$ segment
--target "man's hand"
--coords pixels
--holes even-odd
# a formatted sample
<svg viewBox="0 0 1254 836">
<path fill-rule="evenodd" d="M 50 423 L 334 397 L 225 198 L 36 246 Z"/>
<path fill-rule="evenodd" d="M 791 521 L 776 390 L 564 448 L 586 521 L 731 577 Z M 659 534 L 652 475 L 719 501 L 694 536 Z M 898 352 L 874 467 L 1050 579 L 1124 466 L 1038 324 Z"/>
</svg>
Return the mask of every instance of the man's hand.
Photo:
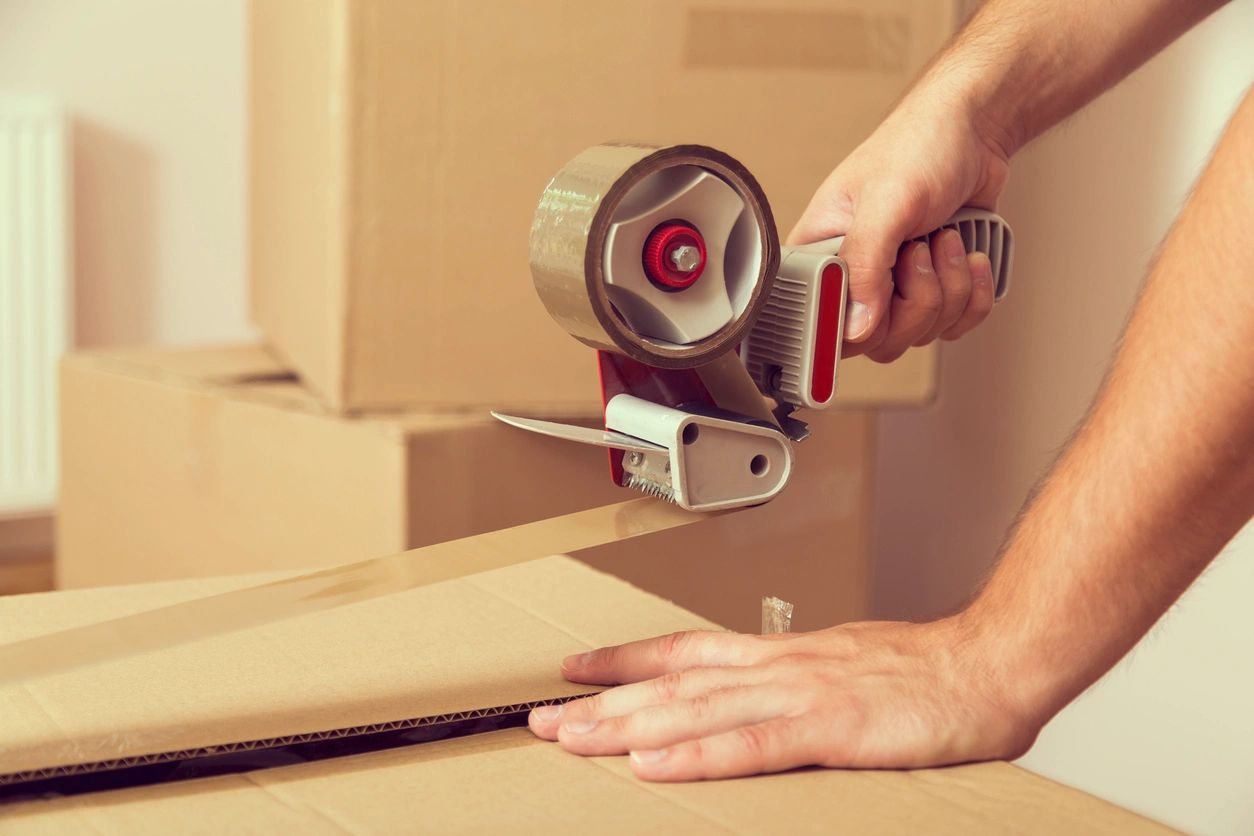
<svg viewBox="0 0 1254 836">
<path fill-rule="evenodd" d="M 843 356 L 864 354 L 881 363 L 898 359 L 911 345 L 925 345 L 939 338 L 955 339 L 980 323 L 992 309 L 994 284 L 989 260 L 981 254 L 967 256 L 957 233 L 950 230 L 933 237 L 930 244 L 901 248 L 901 243 L 934 230 L 966 204 L 992 210 L 1009 173 L 1008 155 L 994 138 L 984 136 L 972 111 L 959 102 L 918 90 L 826 178 L 787 241 L 794 245 L 845 234 L 841 254 L 850 266 L 850 299 Z"/>
<path fill-rule="evenodd" d="M 1025 0 L 991 0 L 934 63 L 880 127 L 835 169 L 818 190 L 787 241 L 796 245 L 844 234 L 848 237 L 841 250 L 851 269 L 844 356 L 863 354 L 883 363 L 897 358 L 911 346 L 960 336 L 984 318 L 985 266 L 972 261 L 969 272 L 918 278 L 905 273 L 897 251 L 902 243 L 934 230 L 964 204 L 992 210 L 1008 176 L 1010 157 L 1025 143 L 1083 105 L 1217 7 L 1224 0 L 1111 0 L 1102 4 L 1064 4 Z M 943 258 L 934 239 L 930 260 L 939 267 Z"/>
<path fill-rule="evenodd" d="M 884 622 L 852 624 L 814 633 L 759 637 L 727 633 L 689 632 L 594 651 L 564 660 L 562 673 L 573 682 L 624 685 L 565 705 L 536 708 L 528 720 L 534 733 L 582 756 L 630 754 L 633 772 L 645 780 L 674 781 L 733 777 L 813 765 L 833 767 L 920 767 L 1016 756 L 1028 750 L 1041 724 L 1020 706 L 1003 683 L 1009 678 L 959 617 L 926 624 Z"/>
</svg>

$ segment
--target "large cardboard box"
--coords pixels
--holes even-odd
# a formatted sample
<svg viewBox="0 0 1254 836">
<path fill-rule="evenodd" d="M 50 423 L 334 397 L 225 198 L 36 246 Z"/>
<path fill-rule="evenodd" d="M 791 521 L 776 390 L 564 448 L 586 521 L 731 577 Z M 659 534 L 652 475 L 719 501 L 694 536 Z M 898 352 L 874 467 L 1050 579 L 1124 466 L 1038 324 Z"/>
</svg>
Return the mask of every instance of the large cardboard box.
<svg viewBox="0 0 1254 836">
<path fill-rule="evenodd" d="M 558 413 L 596 409 L 596 374 L 589 352 L 550 320 L 534 292 L 528 270 L 528 228 L 546 180 L 584 147 L 607 141 L 696 142 L 726 150 L 758 177 L 786 234 L 827 172 L 871 131 L 954 26 L 956 3 L 949 0 L 640 0 L 542 0 L 538 2 L 430 0 L 259 0 L 251 4 L 251 313 L 271 343 L 317 393 L 337 409 L 504 407 Z M 919 349 L 887 368 L 857 359 L 846 367 L 840 395 L 849 404 L 920 402 L 931 396 L 935 349 Z"/>
<path fill-rule="evenodd" d="M 291 734 L 324 740 L 328 731 L 390 724 L 464 736 L 305 763 L 289 754 L 286 766 L 196 778 L 72 796 L 0 803 L 0 826 L 6 833 L 89 832 L 112 834 L 230 831 L 324 833 L 442 832 L 631 833 L 970 833 L 1167 832 L 1153 822 L 1003 762 L 919 771 L 813 770 L 702 784 L 649 785 L 632 778 L 625 758 L 580 758 L 517 729 L 470 733 L 450 720 L 474 716 L 490 728 L 524 715 L 527 705 L 587 691 L 558 677 L 557 662 L 565 654 L 681 629 L 717 626 L 565 557 L 552 557 L 266 626 L 0 688 L 0 776 L 118 757 L 129 763 L 166 752 L 216 746 L 219 766 L 239 770 L 258 756 L 251 742 Z M 14 642 L 256 583 L 254 576 L 0 598 L 0 643 Z M 146 777 L 178 777 L 178 772 L 156 765 Z"/>
<path fill-rule="evenodd" d="M 75 587 L 339 564 L 641 496 L 610 483 L 604 451 L 525 433 L 480 414 L 437 416 L 399 413 L 357 418 L 331 415 L 264 352 L 254 346 L 219 349 L 110 351 L 73 355 L 62 363 L 62 478 L 57 575 L 59 587 Z M 756 629 L 756 602 L 767 593 L 794 602 L 799 626 L 820 627 L 867 615 L 869 603 L 869 532 L 873 416 L 857 411 L 818 416 L 812 438 L 799 447 L 793 481 L 779 498 L 747 513 L 721 516 L 700 530 L 677 530 L 655 535 L 642 545 L 609 544 L 582 555 L 591 563 L 737 629 Z"/>
</svg>

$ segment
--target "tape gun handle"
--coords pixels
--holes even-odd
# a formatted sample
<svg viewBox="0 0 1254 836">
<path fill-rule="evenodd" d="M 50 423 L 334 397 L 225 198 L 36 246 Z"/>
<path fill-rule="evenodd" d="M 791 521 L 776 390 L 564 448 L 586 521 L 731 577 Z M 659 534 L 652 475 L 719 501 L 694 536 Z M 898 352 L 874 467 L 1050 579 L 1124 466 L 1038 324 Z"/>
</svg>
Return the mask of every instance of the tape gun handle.
<svg viewBox="0 0 1254 836">
<path fill-rule="evenodd" d="M 954 229 L 960 233 L 967 253 L 981 251 L 989 258 L 995 283 L 995 301 L 1000 301 L 1008 292 L 1013 256 L 1013 234 L 1006 221 L 994 212 L 965 206 L 939 227 L 928 234 L 912 240 L 923 241 L 943 229 Z M 846 236 L 839 236 L 798 246 L 784 247 L 785 257 L 792 252 L 831 256 L 837 256 Z"/>
</svg>

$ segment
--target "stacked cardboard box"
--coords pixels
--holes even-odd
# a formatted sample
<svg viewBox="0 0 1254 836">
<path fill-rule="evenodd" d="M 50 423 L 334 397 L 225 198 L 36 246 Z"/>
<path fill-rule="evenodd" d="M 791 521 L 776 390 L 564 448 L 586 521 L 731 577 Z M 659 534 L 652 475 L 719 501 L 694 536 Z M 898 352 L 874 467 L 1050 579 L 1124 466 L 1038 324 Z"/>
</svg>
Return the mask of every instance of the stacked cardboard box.
<svg viewBox="0 0 1254 836">
<path fill-rule="evenodd" d="M 797 220 L 817 185 L 873 128 L 954 26 L 954 2 L 831 0 L 655 0 L 627 3 L 599 0 L 389 2 L 385 0 L 262 0 L 252 5 L 251 201 L 252 313 L 273 347 L 326 402 L 341 410 L 484 407 L 557 413 L 586 412 L 598 408 L 595 368 L 586 351 L 550 320 L 531 287 L 527 269 L 529 227 L 537 199 L 549 178 L 585 147 L 609 141 L 694 142 L 720 148 L 743 162 L 761 183 L 784 233 Z M 916 402 L 930 393 L 933 353 L 922 349 L 885 371 L 856 360 L 847 369 L 841 396 L 848 403 Z"/>
<path fill-rule="evenodd" d="M 795 220 L 824 174 L 865 136 L 954 25 L 954 4 L 889 0 L 870 7 L 856 0 L 579 2 L 259 0 L 251 6 L 251 306 L 267 347 L 101 353 L 70 358 L 63 370 L 64 445 L 58 581 L 77 586 L 334 563 L 364 558 L 603 503 L 624 493 L 610 484 L 599 451 L 569 447 L 492 423 L 486 408 L 597 422 L 600 404 L 593 354 L 550 320 L 536 297 L 527 271 L 527 235 L 534 204 L 548 177 L 585 146 L 614 139 L 703 143 L 727 150 L 758 176 L 784 228 Z M 822 416 L 799 455 L 798 476 L 782 497 L 759 510 L 726 518 L 704 534 L 669 532 L 631 549 L 613 546 L 584 558 L 733 627 L 751 629 L 755 597 L 774 593 L 797 603 L 800 627 L 865 615 L 872 419 L 867 411 Z M 842 367 L 840 400 L 846 409 L 926 402 L 934 390 L 934 353 L 918 349 L 888 368 L 853 361 Z"/>
<path fill-rule="evenodd" d="M 553 557 L 270 625 L 262 642 L 247 634 L 231 634 L 0 690 L 0 778 L 26 770 L 49 770 L 111 756 L 130 764 L 173 750 L 216 749 L 218 769 L 151 766 L 130 779 L 148 782 L 105 793 L 30 798 L 0 806 L 0 829 L 7 833 L 163 833 L 193 830 L 320 833 L 424 832 L 669 833 L 970 833 L 1168 832 L 1150 821 L 1006 763 L 989 763 L 919 771 L 802 770 L 764 778 L 684 784 L 646 784 L 632 779 L 627 758 L 580 758 L 517 728 L 308 762 L 290 753 L 269 759 L 283 766 L 237 774 L 262 760 L 252 742 L 282 734 L 325 740 L 330 731 L 389 723 L 417 732 L 453 717 L 500 717 L 500 710 L 587 691 L 558 677 L 553 662 L 565 654 L 681 629 L 716 627 L 690 613 L 563 557 Z M 0 600 L 0 645 L 248 586 L 255 576 L 70 591 Z"/>
</svg>

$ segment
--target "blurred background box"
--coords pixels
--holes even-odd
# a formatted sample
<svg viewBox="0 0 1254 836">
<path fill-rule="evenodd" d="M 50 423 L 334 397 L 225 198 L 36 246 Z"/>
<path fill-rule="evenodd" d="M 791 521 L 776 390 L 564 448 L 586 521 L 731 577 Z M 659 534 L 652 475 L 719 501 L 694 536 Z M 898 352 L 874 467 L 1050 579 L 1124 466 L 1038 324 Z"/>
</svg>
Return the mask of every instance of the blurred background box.
<svg viewBox="0 0 1254 836">
<path fill-rule="evenodd" d="M 583 448 L 511 429 L 485 415 L 437 416 L 400 413 L 356 419 L 331 415 L 258 346 L 239 346 L 221 349 L 108 351 L 71 355 L 62 362 L 62 476 L 56 573 L 58 586 L 74 587 L 344 563 L 604 504 L 623 497 Z"/>
<path fill-rule="evenodd" d="M 340 564 L 592 507 L 638 495 L 611 485 L 603 450 L 523 433 L 482 415 L 386 414 L 357 419 L 331 414 L 261 348 L 241 346 L 217 349 L 104 351 L 69 356 L 62 364 L 62 496 L 58 516 L 57 584 L 63 588 Z M 767 506 L 720 518 L 695 537 L 669 532 L 584 553 L 584 560 L 710 617 L 718 615 L 730 626 L 757 631 L 759 597 L 770 593 L 796 602 L 802 623 L 827 624 L 865 615 L 869 604 L 868 540 L 872 419 L 866 412 L 823 415 L 789 489 Z"/>
<path fill-rule="evenodd" d="M 382 0 L 260 0 L 250 5 L 251 314 L 274 348 L 327 403 L 342 412 L 390 408 L 459 409 L 469 405 L 564 414 L 598 409 L 595 367 L 585 350 L 550 320 L 530 285 L 527 240 L 532 211 L 548 178 L 584 147 L 607 141 L 700 142 L 732 153 L 759 178 L 785 234 L 799 216 L 818 183 L 878 122 L 955 24 L 957 0 L 793 0 L 785 4 L 755 0 L 613 2 L 592 0 L 386 2 Z M 841 400 L 847 404 L 914 402 L 932 393 L 933 350 L 914 351 L 890 371 L 850 362 Z"/>
</svg>

